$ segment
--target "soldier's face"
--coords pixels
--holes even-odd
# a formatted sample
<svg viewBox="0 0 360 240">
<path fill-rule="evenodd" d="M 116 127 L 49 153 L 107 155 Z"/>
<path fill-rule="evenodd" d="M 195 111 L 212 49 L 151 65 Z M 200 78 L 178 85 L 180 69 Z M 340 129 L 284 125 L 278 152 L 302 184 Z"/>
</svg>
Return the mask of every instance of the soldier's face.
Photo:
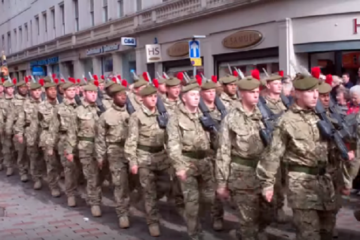
<svg viewBox="0 0 360 240">
<path fill-rule="evenodd" d="M 259 92 L 259 88 L 257 88 L 251 91 L 240 91 L 241 95 L 242 101 L 249 106 L 253 107 L 254 106 L 258 103 L 260 91 Z"/>
<path fill-rule="evenodd" d="M 114 101 L 116 105 L 123 106 L 125 105 L 127 97 L 126 92 L 118 92 L 120 93 L 116 93 L 116 95 L 114 97 Z"/>
<path fill-rule="evenodd" d="M 67 89 L 66 89 L 64 93 L 66 98 L 71 99 L 69 100 L 73 100 L 75 97 L 76 92 L 75 87 L 71 87 Z"/>
<path fill-rule="evenodd" d="M 76 86 L 75 91 L 78 96 L 80 92 L 80 90 L 78 86 Z"/>
<path fill-rule="evenodd" d="M 319 94 L 319 98 L 321 102 L 325 108 L 328 108 L 330 103 L 330 94 L 328 93 L 326 94 Z"/>
<path fill-rule="evenodd" d="M 156 105 L 157 99 L 157 95 L 156 93 L 148 96 L 146 96 L 142 98 L 143 102 L 144 105 L 148 108 L 154 108 Z"/>
<path fill-rule="evenodd" d="M 163 94 L 165 94 L 167 92 L 166 85 L 164 84 L 159 84 L 158 89 L 159 92 Z"/>
<path fill-rule="evenodd" d="M 106 86 L 102 83 L 99 83 L 99 88 L 102 92 L 104 90 L 104 86 Z"/>
<path fill-rule="evenodd" d="M 277 80 L 267 83 L 267 87 L 269 91 L 269 92 L 277 94 L 280 94 L 282 90 L 282 84 L 281 80 Z"/>
<path fill-rule="evenodd" d="M 167 91 L 166 91 L 169 97 L 174 98 L 175 98 L 179 97 L 181 88 L 179 84 L 178 86 L 168 87 L 167 86 Z"/>
<path fill-rule="evenodd" d="M 97 97 L 97 91 L 85 91 L 85 97 L 87 101 L 87 102 L 92 103 L 94 103 L 96 101 Z"/>
<path fill-rule="evenodd" d="M 220 82 L 217 82 L 216 84 L 217 86 L 216 92 L 219 96 L 223 91 L 223 87 Z"/>
<path fill-rule="evenodd" d="M 61 85 L 60 86 L 59 84 L 58 89 L 61 94 L 64 94 L 64 91 Z"/>
<path fill-rule="evenodd" d="M 198 90 L 193 90 L 188 92 L 183 95 L 183 100 L 185 104 L 186 105 L 190 107 L 198 107 L 200 100 L 200 94 Z"/>
<path fill-rule="evenodd" d="M 232 84 L 227 84 L 223 86 L 224 91 L 228 94 L 231 95 L 235 95 L 237 90 L 237 87 L 235 83 L 230 83 Z"/>
<path fill-rule="evenodd" d="M 210 89 L 208 90 L 202 90 L 201 93 L 200 92 L 202 98 L 207 102 L 214 102 L 215 100 L 216 94 L 216 90 L 214 89 Z"/>
<path fill-rule="evenodd" d="M 25 86 L 22 86 L 18 87 L 19 93 L 22 95 L 26 95 L 28 90 L 28 88 L 25 84 Z"/>
<path fill-rule="evenodd" d="M 32 98 L 36 100 L 40 99 L 42 91 L 41 88 L 39 89 L 31 90 L 31 94 Z"/>
<path fill-rule="evenodd" d="M 56 87 L 49 87 L 51 88 L 47 88 L 46 91 L 47 98 L 52 99 L 50 100 L 54 100 L 56 98 L 57 94 L 57 92 Z"/>
<path fill-rule="evenodd" d="M 316 105 L 319 97 L 319 93 L 317 89 L 313 89 L 315 90 L 301 91 L 295 91 L 295 98 L 296 98 L 298 103 L 304 107 L 309 108 L 315 108 Z"/>
<path fill-rule="evenodd" d="M 7 87 L 9 88 L 5 88 L 5 93 L 9 96 L 13 96 L 14 90 L 14 88 L 12 87 Z"/>
</svg>

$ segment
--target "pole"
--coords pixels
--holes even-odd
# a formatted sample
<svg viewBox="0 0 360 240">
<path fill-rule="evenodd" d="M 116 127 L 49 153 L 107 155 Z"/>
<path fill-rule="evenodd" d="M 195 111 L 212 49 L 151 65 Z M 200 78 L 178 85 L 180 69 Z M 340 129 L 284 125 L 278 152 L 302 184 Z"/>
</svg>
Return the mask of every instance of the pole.
<svg viewBox="0 0 360 240">
<path fill-rule="evenodd" d="M 196 73 L 196 66 L 194 66 L 193 69 L 193 76 L 195 79 Z"/>
</svg>

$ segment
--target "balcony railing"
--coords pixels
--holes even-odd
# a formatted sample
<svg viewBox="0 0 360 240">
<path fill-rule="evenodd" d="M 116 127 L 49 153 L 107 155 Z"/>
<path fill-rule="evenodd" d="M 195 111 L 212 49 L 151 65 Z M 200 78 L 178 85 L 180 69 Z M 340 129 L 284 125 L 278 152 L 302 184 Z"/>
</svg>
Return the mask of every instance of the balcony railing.
<svg viewBox="0 0 360 240">
<path fill-rule="evenodd" d="M 13 53 L 8 55 L 8 63 L 11 65 L 25 60 L 29 60 L 42 57 L 47 55 L 52 54 L 68 49 L 74 49 L 107 40 L 112 39 L 117 39 L 121 36 L 137 34 L 137 32 L 178 21 L 188 18 L 194 18 L 201 14 L 202 16 L 213 11 L 220 11 L 249 4 L 267 0 L 173 0 L 136 13 L 135 14 L 118 19 L 78 32 L 64 35 L 52 40 L 38 44 L 37 46 L 32 46 L 19 52 Z"/>
</svg>

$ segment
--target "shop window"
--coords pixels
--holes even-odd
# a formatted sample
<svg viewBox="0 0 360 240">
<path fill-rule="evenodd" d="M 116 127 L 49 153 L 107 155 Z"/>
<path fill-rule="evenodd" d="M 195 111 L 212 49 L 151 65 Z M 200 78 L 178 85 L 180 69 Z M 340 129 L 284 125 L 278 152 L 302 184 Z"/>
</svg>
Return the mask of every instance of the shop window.
<svg viewBox="0 0 360 240">
<path fill-rule="evenodd" d="M 112 73 L 113 71 L 113 60 L 112 56 L 106 56 L 108 57 L 104 57 L 102 58 L 103 68 L 103 74 L 108 73 Z"/>
</svg>

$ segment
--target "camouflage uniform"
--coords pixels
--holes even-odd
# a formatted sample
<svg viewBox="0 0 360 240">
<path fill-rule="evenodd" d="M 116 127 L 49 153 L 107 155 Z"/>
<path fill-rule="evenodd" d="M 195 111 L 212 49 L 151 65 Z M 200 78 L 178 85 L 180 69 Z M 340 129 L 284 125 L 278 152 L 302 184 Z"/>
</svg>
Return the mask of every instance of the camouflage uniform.
<svg viewBox="0 0 360 240">
<path fill-rule="evenodd" d="M 167 127 L 168 140 L 167 147 L 169 155 L 176 172 L 186 169 L 186 180 L 180 180 L 182 192 L 184 197 L 185 207 L 184 218 L 187 224 L 187 229 L 189 236 L 193 239 L 197 239 L 201 238 L 202 232 L 199 216 L 201 199 L 213 205 L 215 194 L 213 176 L 211 169 L 212 167 L 208 157 L 211 155 L 209 134 L 204 130 L 198 118 L 203 115 L 199 109 L 197 113 L 189 113 L 183 104 L 181 104 L 175 114 L 170 117 Z M 187 90 L 191 88 L 191 86 L 187 86 Z"/>
<path fill-rule="evenodd" d="M 230 108 L 233 107 L 233 103 L 239 100 L 239 99 L 236 95 L 232 96 L 229 96 L 227 93 L 223 92 L 222 92 L 219 97 L 220 99 L 223 103 L 227 111 L 229 111 Z"/>
<path fill-rule="evenodd" d="M 106 110 L 111 108 L 113 101 L 113 100 L 108 94 L 104 93 L 103 96 L 102 102 Z"/>
<path fill-rule="evenodd" d="M 5 103 L 5 97 L 2 95 L 0 99 L 0 171 L 2 171 L 4 167 L 3 165 L 4 161 L 3 148 L 4 130 L 5 121 L 4 120 L 4 111 L 5 111 L 4 107 L 6 106 Z M 1 82 L 0 80 L 0 84 L 2 84 Z"/>
<path fill-rule="evenodd" d="M 128 97 L 133 106 L 136 112 L 137 111 L 140 109 L 141 109 L 141 104 L 142 104 L 137 98 L 134 93 L 130 92 L 128 95 Z"/>
<path fill-rule="evenodd" d="M 2 146 L 3 144 L 2 149 L 4 157 L 4 164 L 6 168 L 10 171 L 8 175 L 12 175 L 12 173 L 15 163 L 15 155 L 13 142 L 11 138 L 13 136 L 9 135 L 6 135 L 5 127 L 7 122 L 8 117 L 11 113 L 12 109 L 11 108 L 13 97 L 10 97 L 6 95 L 3 104 L 2 108 L 3 112 L 3 117 L 4 125 L 2 125 L 3 131 Z"/>
<path fill-rule="evenodd" d="M 163 102 L 168 114 L 171 115 L 173 115 L 178 108 L 181 103 L 181 101 L 182 100 L 178 99 L 175 101 L 170 101 L 166 96 L 163 100 Z"/>
</svg>

